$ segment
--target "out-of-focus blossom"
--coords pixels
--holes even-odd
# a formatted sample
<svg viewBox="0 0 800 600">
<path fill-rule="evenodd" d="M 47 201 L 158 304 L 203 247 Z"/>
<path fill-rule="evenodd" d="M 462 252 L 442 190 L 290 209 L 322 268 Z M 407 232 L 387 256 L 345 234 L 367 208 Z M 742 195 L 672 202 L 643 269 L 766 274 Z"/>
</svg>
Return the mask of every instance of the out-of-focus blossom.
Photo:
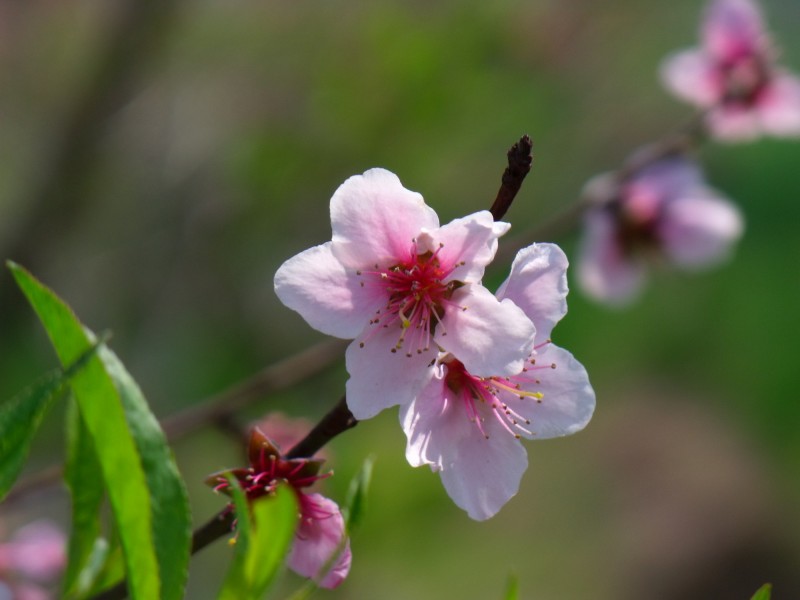
<svg viewBox="0 0 800 600">
<path fill-rule="evenodd" d="M 800 79 L 776 64 L 776 55 L 758 6 L 751 0 L 712 0 L 707 9 L 701 30 L 701 48 L 680 51 L 669 57 L 662 66 L 662 78 L 665 84 L 676 96 L 699 107 L 707 109 L 706 121 L 708 129 L 715 138 L 728 141 L 749 140 L 763 134 L 779 136 L 800 136 Z"/>
<path fill-rule="evenodd" d="M 300 575 L 311 578 L 320 577 L 322 570 L 333 558 L 333 562 L 320 581 L 321 587 L 332 588 L 338 586 L 348 574 L 351 562 L 351 553 L 342 515 L 337 504 L 331 500 L 317 493 L 309 494 L 303 490 L 327 475 L 318 475 L 323 460 L 283 458 L 278 450 L 258 428 L 253 428 L 248 449 L 249 467 L 229 470 L 211 475 L 206 481 L 217 491 L 228 493 L 229 485 L 226 475 L 230 474 L 236 478 L 250 500 L 273 494 L 279 485 L 288 485 L 295 492 L 300 510 L 300 519 L 288 560 L 289 567 Z"/>
<path fill-rule="evenodd" d="M 46 586 L 53 583 L 60 575 L 66 564 L 65 545 L 66 541 L 64 533 L 54 525 L 46 521 L 36 521 L 17 530 L 10 540 L 0 544 L 0 599 L 27 600 L 47 600 L 52 597 Z"/>
<path fill-rule="evenodd" d="M 451 499 L 474 519 L 481 520 L 491 517 L 517 492 L 522 475 L 527 467 L 527 454 L 519 438 L 544 439 L 576 433 L 587 424 L 594 410 L 595 396 L 584 368 L 570 353 L 554 345 L 549 339 L 552 328 L 566 313 L 567 284 L 566 279 L 567 258 L 558 246 L 551 244 L 536 244 L 518 252 L 509 277 L 501 286 L 497 296 L 520 307 L 535 325 L 535 346 L 521 371 L 512 375 L 478 376 L 470 372 L 461 361 L 448 352 L 439 356 L 427 384 L 411 403 L 401 407 L 400 419 L 408 440 L 406 455 L 412 466 L 428 465 L 439 474 Z"/>
<path fill-rule="evenodd" d="M 641 289 L 649 262 L 668 262 L 682 268 L 693 269 L 706 267 L 724 260 L 743 231 L 743 221 L 738 209 L 716 191 L 707 186 L 697 165 L 684 157 L 669 157 L 649 165 L 624 181 L 618 183 L 612 175 L 602 175 L 590 181 L 585 193 L 596 202 L 585 214 L 585 230 L 579 256 L 578 281 L 585 292 L 596 299 L 611 304 L 623 305 L 633 299 Z"/>
<path fill-rule="evenodd" d="M 455 355 L 471 372 L 481 376 L 518 373 L 531 349 L 534 325 L 512 302 L 500 302 L 479 283 L 485 268 L 496 252 L 498 237 L 508 230 L 509 224 L 494 221 L 487 210 L 439 226 L 437 214 L 424 203 L 422 196 L 403 187 L 396 175 L 383 169 L 372 169 L 343 183 L 333 195 L 330 206 L 333 240 L 305 251 L 285 262 L 275 274 L 275 291 L 284 304 L 300 313 L 311 326 L 332 336 L 355 339 L 346 351 L 346 364 L 350 377 L 346 389 L 348 406 L 357 419 L 368 419 L 387 407 L 409 402 L 419 390 L 441 347 Z"/>
</svg>

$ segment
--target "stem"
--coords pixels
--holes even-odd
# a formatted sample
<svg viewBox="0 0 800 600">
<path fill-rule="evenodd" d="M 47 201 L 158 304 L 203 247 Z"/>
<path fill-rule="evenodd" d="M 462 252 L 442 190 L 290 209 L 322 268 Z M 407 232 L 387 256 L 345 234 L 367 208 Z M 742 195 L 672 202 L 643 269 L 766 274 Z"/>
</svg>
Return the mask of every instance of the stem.
<svg viewBox="0 0 800 600">
<path fill-rule="evenodd" d="M 531 167 L 532 159 L 532 144 L 528 135 L 524 135 L 520 140 L 511 147 L 507 153 L 508 165 L 502 176 L 501 185 L 494 202 L 490 209 L 495 221 L 501 220 L 510 207 Z"/>
</svg>

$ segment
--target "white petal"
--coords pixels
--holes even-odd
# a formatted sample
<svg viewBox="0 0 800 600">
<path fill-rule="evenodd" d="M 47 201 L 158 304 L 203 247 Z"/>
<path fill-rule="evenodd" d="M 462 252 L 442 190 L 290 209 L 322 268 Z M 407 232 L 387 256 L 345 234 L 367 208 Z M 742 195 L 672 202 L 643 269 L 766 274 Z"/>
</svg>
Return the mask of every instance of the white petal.
<svg viewBox="0 0 800 600">
<path fill-rule="evenodd" d="M 521 391 L 536 392 L 543 394 L 539 402 L 534 398 L 526 397 L 522 399 L 511 393 L 503 394 L 502 399 L 514 412 L 531 422 L 524 427 L 532 433 L 530 435 L 520 431 L 521 436 L 534 440 L 565 436 L 578 432 L 587 425 L 594 411 L 595 405 L 595 394 L 585 369 L 569 352 L 549 343 L 535 354 L 536 365 L 511 381 L 519 383 Z"/>
<path fill-rule="evenodd" d="M 477 284 L 468 284 L 454 291 L 450 304 L 445 306 L 445 314 L 435 336 L 436 342 L 463 363 L 468 371 L 477 376 L 488 376 L 512 374 L 520 371 L 533 346 L 535 330 L 533 324 L 521 309 L 509 300 L 498 301 L 487 289 Z"/>
<path fill-rule="evenodd" d="M 675 263 L 687 267 L 700 267 L 716 263 L 726 258 L 734 242 L 740 238 L 743 231 L 743 221 L 740 213 L 736 207 L 707 188 L 697 188 L 683 197 L 675 200 L 667 205 L 660 235 L 664 244 L 664 250 Z"/>
<path fill-rule="evenodd" d="M 494 222 L 492 215 L 487 211 L 483 211 L 455 220 L 431 233 L 431 240 L 435 246 L 428 249 L 436 253 L 442 266 L 446 268 L 463 263 L 452 271 L 445 281 L 478 282 L 482 279 L 485 267 L 493 260 L 498 245 L 497 238 L 507 231 L 510 225 L 502 222 Z"/>
<path fill-rule="evenodd" d="M 800 78 L 785 74 L 778 74 L 758 103 L 758 113 L 764 130 L 773 135 L 792 137 L 800 136 Z"/>
<path fill-rule="evenodd" d="M 621 306 L 633 300 L 640 291 L 645 277 L 644 265 L 639 261 L 626 257 L 616 240 L 616 229 L 612 218 L 602 208 L 590 212 L 586 218 L 586 229 L 581 245 L 577 268 L 578 282 L 584 292 L 595 299 L 612 305 Z"/>
<path fill-rule="evenodd" d="M 521 443 L 506 431 L 493 419 L 487 418 L 483 426 L 490 438 L 486 439 L 464 416 L 465 428 L 471 426 L 473 431 L 468 438 L 464 438 L 448 450 L 449 459 L 444 465 L 440 473 L 442 482 L 448 494 L 459 507 L 465 510 L 472 519 L 484 520 L 493 516 L 517 493 L 521 479 L 528 465 L 527 454 Z"/>
<path fill-rule="evenodd" d="M 356 418 L 360 420 L 371 418 L 383 410 L 392 406 L 411 402 L 423 386 L 433 375 L 434 368 L 431 364 L 436 356 L 436 350 L 432 349 L 419 354 L 414 351 L 410 357 L 401 350 L 392 353 L 400 334 L 400 327 L 384 329 L 379 326 L 369 326 L 365 333 L 349 345 L 346 351 L 346 367 L 350 377 L 346 384 L 346 394 L 348 407 Z"/>
<path fill-rule="evenodd" d="M 329 335 L 346 339 L 355 337 L 362 331 L 374 312 L 385 300 L 382 294 L 372 288 L 360 286 L 360 277 L 349 271 L 333 256 L 330 242 L 304 251 L 283 263 L 276 273 L 274 280 L 275 291 L 281 301 L 288 307 L 296 311 L 314 328 Z"/>
<path fill-rule="evenodd" d="M 513 262 L 510 275 L 497 291 L 498 299 L 508 298 L 521 308 L 535 326 L 537 343 L 549 338 L 553 327 L 567 312 L 566 298 L 568 291 L 566 272 L 568 261 L 563 251 L 555 244 L 544 243 L 532 245 L 519 251 Z"/>
<path fill-rule="evenodd" d="M 769 46 L 769 42 L 759 7 L 751 0 L 713 0 L 708 6 L 703 22 L 701 34 L 704 48 L 717 60 L 724 62 L 735 58 L 743 53 L 749 52 L 754 53 L 767 50 Z"/>
<path fill-rule="evenodd" d="M 403 187 L 397 176 L 385 169 L 372 169 L 361 175 L 350 177 L 337 189 L 332 198 L 330 208 L 333 233 L 333 252 L 347 267 L 360 268 L 377 264 L 383 267 L 390 266 L 412 255 L 412 243 L 423 228 L 435 229 L 439 226 L 437 214 L 424 203 L 422 196 Z"/>
<path fill-rule="evenodd" d="M 471 422 L 462 399 L 445 385 L 443 379 L 439 378 L 430 382 L 411 405 L 401 408 L 401 422 L 408 439 L 406 456 L 412 467 L 427 464 L 435 471 L 440 471 L 442 481 L 446 490 L 455 503 L 474 519 L 483 520 L 491 517 L 518 491 L 520 480 L 527 467 L 527 456 L 520 442 L 489 417 L 482 423 L 483 431 L 490 436 L 488 440 L 475 423 Z"/>
<path fill-rule="evenodd" d="M 741 142 L 752 141 L 761 135 L 762 131 L 758 113 L 754 110 L 735 106 L 726 106 L 722 105 L 712 109 L 707 113 L 706 121 L 708 128 L 713 137 L 719 141 L 728 142 Z"/>
<path fill-rule="evenodd" d="M 666 58 L 661 67 L 660 74 L 663 83 L 668 90 L 681 99 L 700 107 L 713 105 L 720 97 L 722 90 L 713 70 L 713 64 L 707 56 L 699 50 L 692 49 L 678 52 Z"/>
</svg>

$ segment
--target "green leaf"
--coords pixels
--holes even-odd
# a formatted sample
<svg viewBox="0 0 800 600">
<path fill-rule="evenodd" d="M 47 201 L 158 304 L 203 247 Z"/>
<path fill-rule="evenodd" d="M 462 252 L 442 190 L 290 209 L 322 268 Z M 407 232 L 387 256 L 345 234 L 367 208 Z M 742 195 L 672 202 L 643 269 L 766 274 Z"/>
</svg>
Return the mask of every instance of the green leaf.
<svg viewBox="0 0 800 600">
<path fill-rule="evenodd" d="M 772 585 L 770 583 L 766 583 L 758 589 L 752 597 L 751 600 L 770 600 L 771 598 Z"/>
<path fill-rule="evenodd" d="M 519 584 L 517 576 L 513 574 L 510 574 L 508 579 L 504 600 L 519 600 Z"/>
<path fill-rule="evenodd" d="M 74 377 L 71 384 L 86 430 L 92 440 L 118 531 L 125 560 L 129 591 L 133 599 L 153 599 L 176 600 L 183 597 L 191 538 L 186 493 L 163 435 L 139 390 L 111 350 L 104 349 L 89 361 L 85 369 Z M 42 322 L 62 363 L 69 364 L 95 341 L 92 332 L 85 329 L 68 306 L 21 267 L 9 262 L 12 273 Z"/>
<path fill-rule="evenodd" d="M 44 416 L 54 400 L 65 390 L 66 385 L 87 363 L 97 350 L 97 344 L 93 344 L 65 371 L 57 371 L 47 375 L 35 384 L 0 407 L 0 501 L 6 496 L 21 471 L 30 449 L 33 438 Z"/>
<path fill-rule="evenodd" d="M 68 562 L 63 581 L 64 597 L 69 598 L 83 598 L 91 587 L 96 575 L 93 568 L 96 564 L 97 546 L 101 531 L 100 509 L 104 498 L 104 487 L 102 479 L 98 475 L 101 470 L 92 440 L 86 428 L 73 398 L 69 405 L 67 416 L 67 456 L 64 474 L 65 482 L 71 494 L 72 506 L 71 532 L 68 550 Z"/>
<path fill-rule="evenodd" d="M 229 476 L 237 519 L 237 535 L 233 560 L 219 596 L 219 600 L 258 600 L 263 596 L 284 563 L 290 547 L 298 521 L 298 504 L 293 491 L 286 486 L 280 486 L 274 496 L 265 496 L 252 502 L 249 508 L 246 497 L 235 478 Z"/>
<path fill-rule="evenodd" d="M 156 553 L 160 567 L 161 581 L 161 599 L 166 600 L 181 600 L 184 596 L 184 588 L 187 580 L 190 555 L 192 528 L 188 495 L 165 436 L 149 407 L 139 387 L 110 348 L 102 347 L 99 353 L 108 373 L 115 382 L 121 398 L 130 429 L 140 454 L 150 492 Z"/>
<path fill-rule="evenodd" d="M 366 510 L 367 496 L 368 491 L 371 480 L 374 462 L 374 456 L 369 456 L 364 461 L 361 468 L 350 484 L 342 512 L 344 517 L 346 531 L 350 534 L 359 526 L 363 519 Z"/>
</svg>

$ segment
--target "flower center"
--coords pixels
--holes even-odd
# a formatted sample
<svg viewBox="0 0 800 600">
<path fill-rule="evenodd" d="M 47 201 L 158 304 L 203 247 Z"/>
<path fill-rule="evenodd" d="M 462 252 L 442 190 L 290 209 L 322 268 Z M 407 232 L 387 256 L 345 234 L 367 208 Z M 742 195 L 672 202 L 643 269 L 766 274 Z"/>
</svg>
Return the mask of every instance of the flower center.
<svg viewBox="0 0 800 600">
<path fill-rule="evenodd" d="M 487 411 L 491 411 L 489 416 L 496 419 L 507 433 L 519 439 L 521 434 L 534 435 L 528 427 L 532 421 L 518 413 L 519 406 L 513 407 L 520 402 L 534 401 L 538 404 L 543 402 L 544 394 L 534 389 L 542 382 L 533 373 L 538 370 L 556 368 L 556 364 L 538 365 L 534 356 L 536 350 L 550 343 L 549 340 L 534 348 L 534 353 L 529 357 L 525 367 L 518 375 L 507 377 L 490 377 L 484 378 L 471 375 L 460 361 L 449 355 L 442 361 L 446 368 L 445 384 L 461 401 L 468 419 L 476 426 L 485 439 L 490 439 L 484 425 Z"/>
<path fill-rule="evenodd" d="M 762 58 L 752 53 L 744 53 L 718 66 L 720 77 L 723 83 L 724 95 L 721 102 L 730 105 L 736 105 L 746 107 L 750 107 L 755 104 L 767 85 L 770 77 L 767 66 Z"/>
<path fill-rule="evenodd" d="M 406 356 L 411 357 L 414 352 L 421 354 L 429 350 L 433 336 L 437 329 L 445 336 L 446 332 L 442 322 L 446 305 L 453 304 L 450 299 L 454 290 L 464 285 L 457 281 L 444 282 L 445 278 L 461 263 L 448 267 L 442 265 L 438 257 L 442 244 L 433 252 L 418 253 L 415 240 L 408 258 L 404 261 L 383 269 L 376 265 L 374 270 L 357 271 L 357 275 L 365 277 L 360 286 L 378 287 L 387 297 L 387 304 L 379 309 L 368 323 L 374 328 L 360 344 L 363 348 L 366 341 L 381 329 L 399 326 L 400 332 L 397 342 L 391 349 L 392 353 L 405 349 Z"/>
</svg>

